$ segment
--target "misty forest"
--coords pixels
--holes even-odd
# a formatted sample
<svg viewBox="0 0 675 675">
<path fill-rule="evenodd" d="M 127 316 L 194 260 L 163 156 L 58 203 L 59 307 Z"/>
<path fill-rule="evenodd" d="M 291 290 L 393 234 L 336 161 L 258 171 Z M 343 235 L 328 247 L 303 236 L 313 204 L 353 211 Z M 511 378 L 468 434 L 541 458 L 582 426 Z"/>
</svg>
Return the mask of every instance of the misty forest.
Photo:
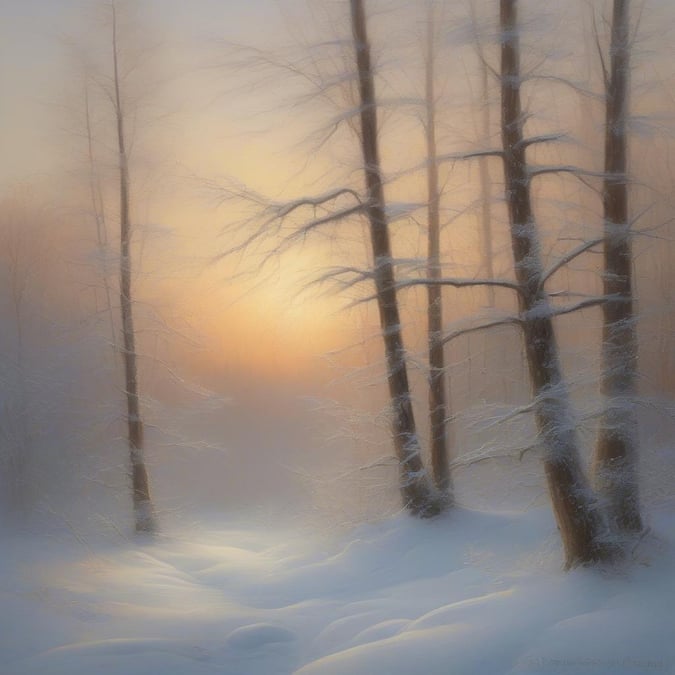
<svg viewBox="0 0 675 675">
<path fill-rule="evenodd" d="M 0 107 L 0 564 L 0 672 L 15 675 L 59 674 L 412 675 L 555 673 L 675 673 L 672 617 L 675 559 L 675 7 L 667 0 L 248 0 L 57 0 L 0 0 L 3 103 Z"/>
</svg>

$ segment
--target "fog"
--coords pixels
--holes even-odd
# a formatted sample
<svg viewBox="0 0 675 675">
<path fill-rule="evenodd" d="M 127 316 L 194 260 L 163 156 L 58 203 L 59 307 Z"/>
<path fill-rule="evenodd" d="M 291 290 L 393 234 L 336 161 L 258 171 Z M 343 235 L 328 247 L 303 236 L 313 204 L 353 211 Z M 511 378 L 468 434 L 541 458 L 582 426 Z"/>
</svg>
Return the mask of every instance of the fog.
<svg viewBox="0 0 675 675">
<path fill-rule="evenodd" d="M 279 203 L 345 186 L 361 189 L 358 149 L 350 124 L 337 123 L 353 103 L 348 85 L 325 86 L 344 75 L 349 26 L 346 7 L 339 3 L 266 2 L 236 3 L 151 3 L 119 7 L 123 66 L 130 116 L 134 284 L 141 391 L 150 478 L 160 521 L 177 524 L 242 512 L 301 520 L 316 518 L 346 525 L 399 509 L 389 429 L 384 360 L 371 287 L 315 281 L 337 266 L 367 267 L 369 256 L 363 222 L 350 219 L 286 246 L 284 237 L 301 222 L 290 220 L 252 246 L 237 248 L 266 218 L 257 194 Z M 104 3 L 34 1 L 4 7 L 2 71 L 10 106 L 2 111 L 0 184 L 2 359 L 3 515 L 6 523 L 54 522 L 74 529 L 129 528 L 123 376 L 119 356 L 120 325 L 115 270 L 119 258 L 115 139 L 105 92 L 109 21 Z M 642 465 L 648 500 L 669 497 L 670 454 L 662 450 L 672 431 L 673 357 L 672 137 L 673 11 L 667 2 L 646 2 L 634 51 L 631 142 L 632 211 L 640 216 L 635 260 L 639 314 Z M 535 438 L 532 415 L 513 413 L 531 400 L 519 331 L 503 327 L 455 339 L 447 347 L 456 499 L 472 506 L 523 507 L 546 498 Z M 533 75 L 527 101 L 530 134 L 565 133 L 563 142 L 532 149 L 532 160 L 602 170 L 602 81 L 587 3 L 522 4 L 524 62 Z M 394 257 L 411 261 L 400 273 L 405 277 L 425 255 L 424 135 L 415 101 L 422 95 L 424 22 L 417 4 L 379 1 L 369 8 L 382 108 L 380 141 L 390 203 L 421 205 L 393 222 Z M 462 3 L 448 3 L 438 24 L 439 140 L 442 154 L 469 152 L 499 141 L 498 89 L 493 77 L 484 101 L 469 11 Z M 475 161 L 443 163 L 443 269 L 449 276 L 483 277 L 479 171 Z M 537 182 L 536 205 L 546 263 L 551 265 L 580 240 L 598 235 L 602 200 L 572 175 Z M 555 320 L 585 450 L 590 451 L 596 431 L 601 326 L 599 310 L 593 308 Z M 427 444 L 425 289 L 413 288 L 399 292 L 418 426 Z M 485 290 L 443 290 L 448 332 L 516 309 L 510 290 L 497 289 L 494 308 Z M 499 162 L 490 164 L 494 274 L 501 279 L 513 276 Z M 599 294 L 601 257 L 597 252 L 576 259 L 557 273 L 551 293 Z M 490 3 L 476 3 L 477 29 L 490 68 L 497 65 L 495 17 Z M 97 238 L 89 193 L 94 179 L 105 214 L 106 249 Z M 94 159 L 88 162 L 83 101 L 87 83 Z M 486 105 L 491 111 L 489 139 L 482 139 L 477 116 Z M 606 11 L 596 7 L 601 41 L 607 38 Z M 577 93 L 583 88 L 596 92 L 596 99 Z"/>
<path fill-rule="evenodd" d="M 669 0 L 499 0 L 247 0 L 0 0 L 0 486 L 0 670 L 8 675 L 70 674 L 283 675 L 521 674 L 525 672 L 675 672 L 672 632 L 675 478 L 675 200 L 675 5 Z"/>
</svg>

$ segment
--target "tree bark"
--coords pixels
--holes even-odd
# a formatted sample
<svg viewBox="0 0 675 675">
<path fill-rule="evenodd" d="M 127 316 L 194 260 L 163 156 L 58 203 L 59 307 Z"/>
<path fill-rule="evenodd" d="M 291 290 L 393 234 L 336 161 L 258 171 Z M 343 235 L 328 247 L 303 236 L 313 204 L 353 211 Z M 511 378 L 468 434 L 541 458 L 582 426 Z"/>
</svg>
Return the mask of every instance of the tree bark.
<svg viewBox="0 0 675 675">
<path fill-rule="evenodd" d="M 366 210 L 370 231 L 377 301 L 385 350 L 388 382 L 391 403 L 393 442 L 399 463 L 400 489 L 404 506 L 414 514 L 426 517 L 436 515 L 441 509 L 441 504 L 431 485 L 422 461 L 419 441 L 415 425 L 395 285 L 388 224 L 386 213 L 377 135 L 377 115 L 374 82 L 363 0 L 350 0 L 352 27 L 358 73 L 360 104 L 361 140 L 367 196 Z"/>
<path fill-rule="evenodd" d="M 642 530 L 637 470 L 638 428 L 635 406 L 638 352 L 636 322 L 633 306 L 632 255 L 631 226 L 629 221 L 627 164 L 628 158 L 627 120 L 629 104 L 630 47 L 629 42 L 629 0 L 614 0 L 610 52 L 610 69 L 606 86 L 605 175 L 603 190 L 604 237 L 604 295 L 608 298 L 603 307 L 603 332 L 601 390 L 605 398 L 605 406 L 600 425 L 594 460 L 594 477 L 596 486 L 606 502 L 612 524 L 622 532 L 638 532 Z"/>
<path fill-rule="evenodd" d="M 566 384 L 562 375 L 557 344 L 552 322 L 550 301 L 544 287 L 544 276 L 537 231 L 531 203 L 530 180 L 523 141 L 523 118 L 520 91 L 520 53 L 517 14 L 517 0 L 500 0 L 501 52 L 501 124 L 504 155 L 505 193 L 508 210 L 516 278 L 520 288 L 519 301 L 528 366 L 535 400 L 535 418 L 544 449 L 544 466 L 553 508 L 563 542 L 566 568 L 591 563 L 610 557 L 612 549 L 602 541 L 605 526 L 581 467 L 576 429 Z"/>
<path fill-rule="evenodd" d="M 492 241 L 492 184 L 489 165 L 489 157 L 481 156 L 478 160 L 480 185 L 481 213 L 480 217 L 483 266 L 485 270 L 485 278 L 494 279 L 494 261 Z M 479 34 L 475 7 L 475 3 L 471 2 L 470 7 L 472 22 L 474 29 L 476 53 L 479 61 L 481 82 L 481 93 L 482 107 L 478 135 L 485 149 L 490 147 L 490 141 L 491 121 L 489 99 L 489 71 L 484 51 Z M 487 299 L 490 307 L 495 307 L 495 289 L 491 286 L 486 286 Z"/>
<path fill-rule="evenodd" d="M 440 285 L 430 284 L 427 288 L 427 297 L 429 382 L 430 450 L 434 482 L 441 496 L 448 504 L 452 502 L 452 486 L 449 468 L 448 445 L 448 401 L 449 393 L 445 367 L 443 335 L 443 316 L 442 289 Z M 427 154 L 428 223 L 428 241 L 427 272 L 429 280 L 440 279 L 442 275 L 440 260 L 440 198 L 436 135 L 435 60 L 435 31 L 434 0 L 428 3 L 426 46 L 425 85 L 426 118 L 425 123 Z"/>
<path fill-rule="evenodd" d="M 153 533 L 156 529 L 156 522 L 150 493 L 149 480 L 144 458 L 144 443 L 143 424 L 140 411 L 137 360 L 133 314 L 132 290 L 130 199 L 130 184 L 124 124 L 125 117 L 121 99 L 118 57 L 116 7 L 112 2 L 112 35 L 114 99 L 119 157 L 120 219 L 120 300 L 123 341 L 123 349 L 122 353 L 124 364 L 127 411 L 128 441 L 130 456 L 132 495 L 135 529 L 139 533 Z"/>
<path fill-rule="evenodd" d="M 483 262 L 487 279 L 494 279 L 494 264 L 492 240 L 492 185 L 487 157 L 479 157 L 478 162 L 481 187 L 481 225 L 483 256 Z M 490 133 L 490 113 L 488 79 L 488 69 L 486 64 L 481 62 L 481 85 L 483 98 L 482 125 L 482 135 L 485 147 L 489 147 Z M 495 307 L 495 288 L 487 285 L 486 289 L 489 307 Z"/>
</svg>

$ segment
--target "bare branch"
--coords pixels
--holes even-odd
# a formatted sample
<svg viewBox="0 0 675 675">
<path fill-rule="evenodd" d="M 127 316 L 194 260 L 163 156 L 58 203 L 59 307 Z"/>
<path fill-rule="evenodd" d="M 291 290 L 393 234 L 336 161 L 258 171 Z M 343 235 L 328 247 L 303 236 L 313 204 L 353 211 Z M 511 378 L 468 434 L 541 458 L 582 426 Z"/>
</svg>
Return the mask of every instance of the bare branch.
<svg viewBox="0 0 675 675">
<path fill-rule="evenodd" d="M 278 232 L 285 219 L 297 211 L 306 207 L 315 209 L 335 201 L 345 194 L 354 198 L 358 204 L 310 221 L 284 239 L 282 243 L 287 244 L 305 236 L 310 231 L 325 224 L 342 220 L 363 210 L 364 206 L 358 193 L 350 188 L 338 188 L 317 196 L 308 196 L 285 202 L 274 202 L 259 194 L 247 188 L 237 186 L 224 188 L 216 186 L 222 201 L 230 199 L 240 200 L 260 208 L 259 216 L 265 219 L 242 241 L 214 257 L 213 261 L 219 261 L 233 254 L 247 249 L 255 242 L 262 239 L 271 233 L 272 226 L 276 224 L 273 232 Z"/>
<path fill-rule="evenodd" d="M 514 145 L 514 149 L 527 148 L 533 145 L 551 142 L 560 141 L 564 139 L 569 139 L 569 135 L 565 133 L 561 132 L 560 133 L 540 135 L 528 138 L 525 138 L 520 142 Z"/>
<path fill-rule="evenodd" d="M 453 153 L 440 155 L 436 158 L 439 163 L 443 163 L 451 161 L 464 160 L 486 157 L 493 157 L 504 158 L 504 151 L 499 149 L 487 149 L 465 153 Z"/>
<path fill-rule="evenodd" d="M 524 79 L 531 80 L 540 80 L 563 85 L 570 88 L 576 93 L 593 100 L 600 101 L 604 100 L 604 96 L 562 77 L 549 74 L 533 74 Z"/>
<path fill-rule="evenodd" d="M 557 308 L 553 308 L 551 315 L 553 317 L 561 316 L 588 308 L 599 306 L 607 302 L 610 298 L 605 296 L 601 297 L 589 298 L 573 305 Z"/>
<path fill-rule="evenodd" d="M 543 286 L 556 272 L 576 258 L 595 246 L 601 244 L 604 240 L 604 238 L 601 237 L 585 242 L 565 255 L 559 260 L 547 271 L 544 274 L 541 281 L 541 286 Z"/>
<path fill-rule="evenodd" d="M 605 92 L 609 85 L 609 75 L 604 56 L 602 47 L 600 43 L 599 31 L 598 31 L 595 11 L 592 7 L 593 34 L 603 74 L 603 82 L 605 86 Z"/>
<path fill-rule="evenodd" d="M 455 460 L 450 463 L 450 470 L 451 472 L 457 469 L 471 466 L 483 462 L 496 459 L 517 459 L 522 461 L 526 453 L 541 449 L 540 444 L 535 443 L 524 448 L 518 449 L 514 452 L 506 453 L 496 453 L 483 446 L 478 450 Z"/>
<path fill-rule="evenodd" d="M 284 238 L 283 243 L 289 243 L 305 237 L 309 232 L 327 224 L 341 221 L 353 215 L 363 212 L 365 205 L 360 204 L 332 213 L 320 218 L 314 219 L 308 222 L 296 231 Z"/>
<path fill-rule="evenodd" d="M 594 171 L 571 165 L 543 165 L 541 166 L 529 166 L 527 173 L 532 178 L 548 174 L 556 174 L 565 173 L 570 174 L 576 177 L 589 177 L 605 179 L 608 175 L 604 172 Z M 616 178 L 616 173 L 611 176 Z"/>
<path fill-rule="evenodd" d="M 507 288 L 520 294 L 521 290 L 517 283 L 506 280 L 490 279 L 476 279 L 446 278 L 442 277 L 437 279 L 427 278 L 411 279 L 397 282 L 397 288 L 401 289 L 416 286 L 451 286 L 456 288 L 477 287 L 483 286 Z"/>
<path fill-rule="evenodd" d="M 331 268 L 312 282 L 315 285 L 320 285 L 329 281 L 333 281 L 337 282 L 342 290 L 348 289 L 364 281 L 371 280 L 375 277 L 373 270 L 366 270 L 351 266 L 341 267 Z M 353 275 L 350 279 L 343 280 L 339 278 L 345 275 Z"/>
<path fill-rule="evenodd" d="M 308 206 L 316 208 L 336 199 L 340 196 L 347 194 L 353 196 L 359 203 L 359 208 L 363 206 L 360 196 L 356 191 L 350 188 L 340 188 L 315 197 L 303 197 L 293 201 L 279 204 L 271 204 L 270 208 L 277 211 L 276 217 L 282 219 L 286 217 L 295 211 L 303 207 Z"/>
<path fill-rule="evenodd" d="M 441 343 L 446 344 L 461 336 L 505 325 L 511 325 L 521 327 L 523 323 L 522 318 L 515 316 L 507 316 L 487 323 L 456 330 L 444 337 Z"/>
<path fill-rule="evenodd" d="M 500 73 L 488 62 L 480 38 L 478 28 L 478 24 L 475 7 L 472 1 L 469 5 L 472 31 L 475 53 L 483 67 L 497 79 L 500 77 Z"/>
<path fill-rule="evenodd" d="M 493 416 L 485 423 L 481 424 L 481 430 L 488 430 L 506 422 L 510 421 L 521 415 L 533 412 L 536 408 L 537 402 L 532 400 L 531 402 L 511 410 L 504 414 Z"/>
</svg>

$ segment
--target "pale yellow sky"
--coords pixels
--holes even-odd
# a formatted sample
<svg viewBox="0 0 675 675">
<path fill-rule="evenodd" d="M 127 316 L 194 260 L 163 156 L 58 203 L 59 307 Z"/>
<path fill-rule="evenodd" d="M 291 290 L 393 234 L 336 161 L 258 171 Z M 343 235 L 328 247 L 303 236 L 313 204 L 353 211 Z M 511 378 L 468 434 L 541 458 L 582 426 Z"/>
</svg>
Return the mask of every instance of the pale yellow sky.
<svg viewBox="0 0 675 675">
<path fill-rule="evenodd" d="M 204 186 L 230 176 L 274 198 L 294 198 L 346 183 L 360 188 L 358 148 L 345 134 L 318 150 L 311 133 L 329 126 L 339 112 L 317 102 L 294 106 L 287 100 L 296 87 L 275 76 L 251 76 L 212 67 L 219 60 L 214 38 L 266 46 L 307 35 L 312 19 L 324 23 L 332 11 L 337 17 L 345 7 L 332 2 L 324 14 L 305 0 L 198 1 L 150 0 L 140 18 L 150 21 L 159 64 L 152 73 L 158 79 L 157 100 L 141 110 L 135 148 L 135 213 L 139 223 L 158 224 L 172 235 L 145 234 L 142 286 L 147 299 L 162 302 L 182 313 L 194 326 L 209 351 L 196 358 L 267 372 L 271 369 L 287 378 L 312 372 L 323 354 L 377 332 L 375 312 L 341 312 L 339 308 L 355 296 L 320 295 L 319 289 L 301 293 L 302 286 L 325 266 L 365 263 L 368 249 L 357 226 L 341 227 L 284 255 L 265 269 L 264 284 L 252 278 L 260 263 L 260 255 L 211 265 L 208 261 L 231 245 L 233 235 L 222 232 L 241 215 L 228 203 L 216 206 L 217 197 Z M 70 209 L 80 199 L 77 168 L 84 151 L 73 124 L 78 90 L 64 38 L 76 36 L 92 21 L 97 0 L 1 0 L 3 19 L 0 29 L 0 79 L 7 94 L 0 110 L 0 190 L 17 183 L 33 183 L 64 198 Z M 464 104 L 472 92 L 466 87 L 466 76 L 475 66 L 465 46 L 443 57 L 442 89 L 449 102 L 443 107 L 443 151 L 465 149 L 473 140 L 475 125 Z M 400 68 L 404 56 L 419 60 L 419 39 L 414 39 L 400 52 L 387 43 L 386 25 L 392 40 L 412 31 L 394 16 L 382 15 L 374 29 L 387 97 L 420 93 L 419 70 Z M 393 108 L 383 111 L 383 161 L 391 174 L 422 159 L 422 132 L 413 111 Z M 480 242 L 474 212 L 459 217 L 451 226 L 452 258 L 462 273 L 475 276 Z M 453 208 L 461 209 L 475 197 L 476 170 L 457 167 L 448 185 Z M 423 229 L 396 224 L 398 256 L 424 256 Z M 388 191 L 392 201 L 423 201 L 423 179 L 401 180 Z M 424 333 L 419 294 L 407 309 L 417 335 Z M 328 39 L 349 35 L 348 27 L 335 24 Z M 566 126 L 557 105 L 546 121 Z M 233 280 L 233 273 L 249 271 L 246 278 Z M 100 146 L 101 157 L 111 148 L 105 140 Z M 564 63 L 565 54 L 555 53 L 554 60 Z M 406 3 L 392 3 L 399 12 Z M 93 32 L 86 41 L 97 43 Z M 497 239 L 501 251 L 506 241 Z"/>
</svg>

